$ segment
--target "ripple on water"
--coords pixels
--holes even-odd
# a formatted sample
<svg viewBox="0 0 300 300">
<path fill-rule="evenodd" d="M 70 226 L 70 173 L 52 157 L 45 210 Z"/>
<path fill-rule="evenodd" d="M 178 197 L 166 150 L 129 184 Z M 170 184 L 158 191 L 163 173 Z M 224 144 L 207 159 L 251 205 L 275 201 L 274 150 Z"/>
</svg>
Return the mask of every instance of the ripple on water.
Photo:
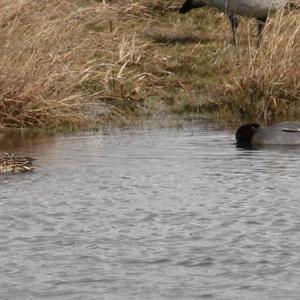
<svg viewBox="0 0 300 300">
<path fill-rule="evenodd" d="M 138 129 L 92 134 L 81 134 L 68 137 L 59 137 L 20 148 L 20 152 L 37 157 L 39 166 L 36 172 L 16 176 L 6 175 L 0 177 L 0 223 L 2 230 L 0 234 L 0 261 L 2 268 L 0 275 L 0 299 L 54 298 L 63 299 L 99 299 L 99 295 L 107 299 L 298 299 L 300 292 L 299 283 L 299 212 L 299 202 L 300 148 L 276 148 L 252 150 L 235 148 L 233 131 L 220 131 L 214 124 L 187 124 L 181 129 Z"/>
</svg>

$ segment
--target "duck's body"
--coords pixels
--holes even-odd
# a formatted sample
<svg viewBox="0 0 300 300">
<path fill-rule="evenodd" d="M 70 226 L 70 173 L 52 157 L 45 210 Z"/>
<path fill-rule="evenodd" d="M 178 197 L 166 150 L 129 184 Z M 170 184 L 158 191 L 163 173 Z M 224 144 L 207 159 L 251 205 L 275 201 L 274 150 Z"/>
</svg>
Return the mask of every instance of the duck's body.
<svg viewBox="0 0 300 300">
<path fill-rule="evenodd" d="M 206 3 L 206 5 L 218 8 L 221 11 L 229 15 L 239 15 L 249 17 L 267 17 L 271 12 L 271 14 L 275 12 L 285 4 L 286 0 L 201 0 Z"/>
<path fill-rule="evenodd" d="M 243 145 L 247 146 L 254 145 L 300 145 L 300 122 L 282 122 L 266 128 L 262 128 L 257 124 L 246 124 L 242 126 L 237 130 L 236 135 L 236 140 L 238 145 Z"/>
<path fill-rule="evenodd" d="M 19 155 L 6 153 L 2 153 L 1 155 L 0 153 L 0 173 L 17 173 L 30 171 L 34 170 L 34 168 L 32 164 L 33 158 Z"/>
<path fill-rule="evenodd" d="M 232 28 L 233 34 L 233 41 L 235 45 L 237 43 L 236 32 L 238 25 L 237 15 L 249 17 L 254 17 L 257 19 L 259 42 L 258 40 L 258 45 L 262 44 L 261 43 L 262 30 L 263 30 L 268 15 L 274 13 L 279 9 L 285 5 L 288 0 L 186 0 L 178 12 L 182 13 L 186 13 L 193 9 L 198 7 L 209 6 L 216 7 L 221 11 L 227 14 L 230 20 Z"/>
</svg>

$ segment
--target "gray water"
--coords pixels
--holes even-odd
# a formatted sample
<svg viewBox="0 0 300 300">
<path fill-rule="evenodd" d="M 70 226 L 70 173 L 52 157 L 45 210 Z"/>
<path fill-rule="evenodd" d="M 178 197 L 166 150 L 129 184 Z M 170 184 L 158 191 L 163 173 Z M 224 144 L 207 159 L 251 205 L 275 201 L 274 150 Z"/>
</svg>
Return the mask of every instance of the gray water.
<svg viewBox="0 0 300 300">
<path fill-rule="evenodd" d="M 234 142 L 234 132 L 221 130 L 215 125 L 199 123 L 194 124 L 185 123 L 181 129 L 132 129 L 80 134 L 7 143 L 7 147 L 37 158 L 37 170 L 33 173 L 0 176 L 0 299 L 300 299 L 300 148 L 274 148 L 254 150 L 236 148 Z"/>
</svg>

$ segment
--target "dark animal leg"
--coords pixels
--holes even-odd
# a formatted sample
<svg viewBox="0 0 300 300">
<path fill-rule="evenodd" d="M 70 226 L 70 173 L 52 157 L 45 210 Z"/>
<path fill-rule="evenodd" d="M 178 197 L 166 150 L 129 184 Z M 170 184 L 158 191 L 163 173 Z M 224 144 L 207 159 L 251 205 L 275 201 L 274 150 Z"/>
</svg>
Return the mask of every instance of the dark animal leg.
<svg viewBox="0 0 300 300">
<path fill-rule="evenodd" d="M 259 18 L 255 18 L 257 19 L 258 33 L 258 47 L 259 49 L 262 44 L 263 38 L 262 40 L 262 35 L 265 25 L 267 18 L 268 17 L 257 17 Z"/>
<path fill-rule="evenodd" d="M 229 17 L 231 24 L 233 36 L 233 44 L 236 45 L 237 45 L 237 41 L 236 30 L 238 26 L 238 20 L 236 16 L 234 15 L 232 16 L 231 14 Z"/>
</svg>

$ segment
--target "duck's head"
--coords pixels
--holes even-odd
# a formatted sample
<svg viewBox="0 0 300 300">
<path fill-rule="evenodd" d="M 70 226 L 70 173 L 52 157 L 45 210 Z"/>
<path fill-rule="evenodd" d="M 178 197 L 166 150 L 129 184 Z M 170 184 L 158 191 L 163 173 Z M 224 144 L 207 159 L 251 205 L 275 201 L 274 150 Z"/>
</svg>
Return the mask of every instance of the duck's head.
<svg viewBox="0 0 300 300">
<path fill-rule="evenodd" d="M 252 139 L 256 131 L 260 126 L 261 125 L 254 123 L 250 123 L 252 124 L 247 124 L 243 125 L 237 130 L 235 135 L 236 139 L 238 145 L 249 146 L 251 145 Z"/>
<path fill-rule="evenodd" d="M 197 8 L 201 7 L 206 6 L 204 0 L 186 0 L 182 6 L 179 11 L 179 13 L 184 14 L 195 8 Z"/>
</svg>

